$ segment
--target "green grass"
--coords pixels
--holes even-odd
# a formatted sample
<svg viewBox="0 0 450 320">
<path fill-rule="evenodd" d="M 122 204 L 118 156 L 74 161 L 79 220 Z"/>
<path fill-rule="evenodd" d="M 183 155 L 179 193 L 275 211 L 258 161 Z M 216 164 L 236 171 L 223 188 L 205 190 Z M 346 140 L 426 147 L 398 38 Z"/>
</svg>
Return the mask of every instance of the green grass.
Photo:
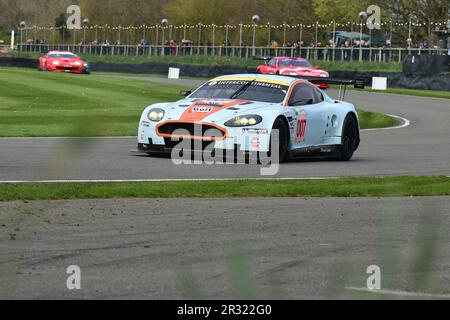
<svg viewBox="0 0 450 320">
<path fill-rule="evenodd" d="M 181 87 L 173 85 L 161 85 L 156 83 L 133 80 L 103 78 L 80 75 L 43 73 L 33 70 L 14 68 L 1 68 L 0 73 L 0 85 L 2 92 L 0 99 L 0 136 L 6 137 L 65 136 L 110 136 L 135 135 L 140 116 L 145 107 L 154 103 L 178 100 Z"/>
<path fill-rule="evenodd" d="M 174 85 L 161 84 L 145 81 L 97 77 L 82 75 L 43 73 L 33 70 L 14 68 L 1 68 L 0 73 L 0 85 L 2 92 L 0 99 L 0 136 L 5 137 L 78 137 L 101 136 L 132 136 L 136 134 L 137 126 L 143 109 L 150 104 L 161 102 L 180 100 L 179 91 L 187 88 Z M 385 127 L 395 124 L 395 119 L 379 114 L 361 112 L 361 124 L 363 128 Z"/>
<path fill-rule="evenodd" d="M 392 127 L 396 125 L 397 125 L 397 120 L 389 116 L 383 114 L 371 112 L 360 110 L 358 110 L 358 113 L 360 121 L 360 125 L 362 129 L 368 129 L 385 128 Z"/>
<path fill-rule="evenodd" d="M 230 57 L 208 56 L 162 56 L 158 57 L 154 56 L 120 56 L 80 55 L 89 62 L 104 62 L 109 63 L 132 64 L 146 63 L 153 62 L 187 64 L 189 65 L 224 66 L 255 68 L 264 62 L 252 59 Z M 351 62 L 338 61 L 330 62 L 316 61 L 315 64 L 326 70 L 333 71 L 339 70 L 342 71 L 366 71 L 389 72 L 402 72 L 402 64 L 396 63 L 388 63 L 366 62 L 361 63 L 357 61 Z M 41 53 L 13 53 L 14 56 L 28 57 L 38 59 Z"/>
<path fill-rule="evenodd" d="M 379 178 L 354 178 L 311 180 L 255 180 L 203 181 L 199 182 L 191 181 L 172 182 L 112 183 L 88 183 L 22 184 L 0 184 L 0 201 L 23 200 L 79 199 L 143 198 L 219 198 L 242 197 L 380 197 L 407 196 L 450 196 L 450 178 L 446 177 L 381 177 Z"/>
</svg>

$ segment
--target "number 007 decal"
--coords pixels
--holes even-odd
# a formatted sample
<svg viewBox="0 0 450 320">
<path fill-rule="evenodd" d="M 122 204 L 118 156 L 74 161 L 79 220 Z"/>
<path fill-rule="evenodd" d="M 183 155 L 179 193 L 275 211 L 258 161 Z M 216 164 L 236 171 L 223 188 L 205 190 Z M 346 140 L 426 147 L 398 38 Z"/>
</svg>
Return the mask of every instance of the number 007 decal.
<svg viewBox="0 0 450 320">
<path fill-rule="evenodd" d="M 297 127 L 296 142 L 299 143 L 304 141 L 305 139 L 307 127 L 307 119 L 306 115 L 300 114 L 298 117 L 297 121 L 298 121 Z"/>
</svg>

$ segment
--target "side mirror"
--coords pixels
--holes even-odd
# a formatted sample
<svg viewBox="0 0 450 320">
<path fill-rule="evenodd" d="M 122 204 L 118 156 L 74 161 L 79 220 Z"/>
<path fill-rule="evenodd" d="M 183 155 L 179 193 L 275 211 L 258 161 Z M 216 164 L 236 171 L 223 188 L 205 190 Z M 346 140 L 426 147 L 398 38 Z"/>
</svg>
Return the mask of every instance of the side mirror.
<svg viewBox="0 0 450 320">
<path fill-rule="evenodd" d="M 319 66 L 315 66 L 314 69 L 317 70 L 321 70 L 321 67 Z"/>
<path fill-rule="evenodd" d="M 180 90 L 180 95 L 186 97 L 187 97 L 193 92 L 190 90 L 182 90 L 181 92 Z"/>
</svg>

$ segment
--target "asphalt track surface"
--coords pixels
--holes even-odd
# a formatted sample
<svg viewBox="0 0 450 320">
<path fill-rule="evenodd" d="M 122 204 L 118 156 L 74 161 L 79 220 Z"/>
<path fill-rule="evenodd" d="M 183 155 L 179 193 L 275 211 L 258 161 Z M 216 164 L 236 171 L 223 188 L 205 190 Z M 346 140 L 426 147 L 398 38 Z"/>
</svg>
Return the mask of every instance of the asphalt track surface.
<svg viewBox="0 0 450 320">
<path fill-rule="evenodd" d="M 362 298 L 362 293 L 357 291 L 366 288 L 368 266 L 376 265 L 381 268 L 382 288 L 391 294 L 386 295 L 370 294 L 370 298 L 428 298 L 425 294 L 439 294 L 431 297 L 450 298 L 450 225 L 450 197 L 431 198 L 391 198 L 382 200 L 374 198 L 341 198 L 311 199 L 296 198 L 264 199 L 145 199 L 12 202 L 0 203 L 0 241 L 1 245 L 0 266 L 0 298 L 61 299 L 238 299 L 243 298 L 272 299 Z M 66 268 L 74 264 L 81 268 L 81 291 L 69 291 L 66 286 Z"/>
<path fill-rule="evenodd" d="M 265 299 L 371 298 L 450 298 L 450 215 L 450 197 L 431 197 L 427 198 L 331 198 L 309 199 L 302 198 L 252 199 L 142 199 L 0 202 L 0 298 L 37 299 L 236 299 L 244 298 Z M 449 131 L 450 107 L 448 100 L 349 92 L 348 99 L 363 109 L 393 114 L 409 119 L 412 125 L 401 129 L 364 132 L 361 148 L 352 162 L 344 163 L 322 161 L 295 161 L 282 165 L 279 177 L 361 176 L 376 175 L 449 175 Z M 207 166 L 173 166 L 170 159 L 131 155 L 128 150 L 134 147 L 134 138 L 103 138 L 96 139 L 0 139 L 0 180 L 81 180 L 203 178 L 259 178 L 259 169 L 241 165 Z M 367 266 L 376 265 L 381 268 L 383 292 L 366 294 Z M 74 264 L 81 268 L 81 291 L 68 291 L 66 268 Z"/>
<path fill-rule="evenodd" d="M 352 161 L 347 163 L 315 160 L 295 160 L 281 165 L 278 174 L 271 178 L 309 178 L 363 176 L 385 176 L 450 175 L 450 100 L 389 94 L 349 91 L 346 99 L 361 109 L 394 115 L 410 120 L 410 126 L 401 129 L 369 131 L 363 132 L 361 146 Z M 50 138 L 10 138 L 0 139 L 0 181 L 89 181 L 173 179 L 206 179 L 261 178 L 261 166 L 239 165 L 176 165 L 168 158 L 151 157 L 132 154 L 128 151 L 136 147 L 136 139 L 131 137 L 115 138 L 68 139 Z M 183 80 L 177 81 L 160 78 L 128 77 L 128 78 L 179 84 L 193 86 L 203 82 L 196 80 Z M 336 91 L 330 91 L 331 95 L 335 95 Z"/>
</svg>

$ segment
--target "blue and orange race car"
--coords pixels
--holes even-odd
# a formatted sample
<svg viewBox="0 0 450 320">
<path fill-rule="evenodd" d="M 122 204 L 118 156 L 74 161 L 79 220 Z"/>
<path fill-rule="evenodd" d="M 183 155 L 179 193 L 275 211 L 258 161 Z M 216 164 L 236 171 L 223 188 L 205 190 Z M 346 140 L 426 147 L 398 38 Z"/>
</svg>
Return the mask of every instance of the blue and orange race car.
<svg viewBox="0 0 450 320">
<path fill-rule="evenodd" d="M 185 98 L 176 102 L 159 103 L 150 106 L 145 109 L 140 120 L 138 135 L 138 151 L 142 153 L 170 153 L 181 142 L 190 142 L 201 141 L 200 145 L 203 149 L 207 145 L 213 149 L 249 153 L 267 153 L 271 151 L 271 136 L 276 129 L 280 161 L 296 156 L 315 156 L 349 161 L 360 144 L 359 117 L 353 104 L 333 99 L 317 87 L 316 83 L 341 84 L 347 85 L 353 82 L 327 80 L 320 78 L 308 80 L 291 77 L 254 74 L 222 76 L 211 80 L 192 92 L 184 92 Z"/>
</svg>

